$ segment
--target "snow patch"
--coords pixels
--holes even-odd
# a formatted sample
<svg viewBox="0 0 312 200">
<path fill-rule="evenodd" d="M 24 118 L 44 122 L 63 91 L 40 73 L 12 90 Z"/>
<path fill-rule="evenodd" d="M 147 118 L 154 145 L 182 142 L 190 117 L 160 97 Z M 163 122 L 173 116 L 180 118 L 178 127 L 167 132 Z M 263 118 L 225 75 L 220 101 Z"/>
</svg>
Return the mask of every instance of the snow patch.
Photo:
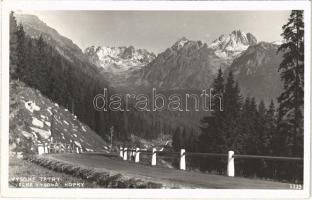
<svg viewBox="0 0 312 200">
<path fill-rule="evenodd" d="M 218 57 L 223 58 L 227 58 L 228 57 L 227 53 L 223 51 L 218 50 L 216 51 L 215 52 L 215 53 Z"/>
<path fill-rule="evenodd" d="M 82 129 L 85 133 L 86 131 L 86 130 L 84 126 L 82 126 Z"/>
<path fill-rule="evenodd" d="M 68 122 L 64 120 L 64 122 L 67 126 L 68 125 L 70 124 Z"/>
<path fill-rule="evenodd" d="M 271 43 L 277 45 L 282 45 L 283 43 L 283 41 L 275 41 Z"/>
<path fill-rule="evenodd" d="M 179 41 L 178 46 L 181 47 L 179 48 L 184 47 L 184 45 L 189 41 L 187 39 L 183 39 Z"/>
</svg>

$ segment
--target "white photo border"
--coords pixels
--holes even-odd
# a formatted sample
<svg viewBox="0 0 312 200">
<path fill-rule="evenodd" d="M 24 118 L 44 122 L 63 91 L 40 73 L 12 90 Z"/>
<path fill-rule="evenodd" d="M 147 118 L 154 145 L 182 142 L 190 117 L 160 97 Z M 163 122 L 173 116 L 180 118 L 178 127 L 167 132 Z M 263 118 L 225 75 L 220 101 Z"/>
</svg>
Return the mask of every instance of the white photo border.
<svg viewBox="0 0 312 200">
<path fill-rule="evenodd" d="M 1 34 L 1 58 L 2 56 L 0 79 L 1 77 L 1 112 L 0 116 L 1 124 L 0 146 L 1 156 L 1 166 L 0 170 L 1 182 L 1 195 L 4 197 L 19 197 L 58 198 L 90 198 L 125 199 L 170 199 L 211 198 L 236 198 L 234 199 L 250 198 L 254 199 L 259 198 L 268 198 L 299 199 L 308 198 L 311 194 L 311 159 L 310 113 L 311 57 L 311 1 L 92 1 L 65 1 L 5 0 L 1 6 Z M 10 11 L 32 11 L 34 10 L 137 10 L 135 11 L 143 10 L 184 11 L 191 10 L 195 11 L 224 10 L 236 10 L 241 11 L 246 10 L 252 10 L 256 11 L 261 10 L 271 11 L 286 10 L 304 10 L 305 36 L 304 34 L 305 46 L 305 70 L 304 104 L 304 190 L 255 189 L 63 189 L 41 188 L 9 188 L 8 184 L 9 150 L 9 89 L 9 15 Z"/>
</svg>

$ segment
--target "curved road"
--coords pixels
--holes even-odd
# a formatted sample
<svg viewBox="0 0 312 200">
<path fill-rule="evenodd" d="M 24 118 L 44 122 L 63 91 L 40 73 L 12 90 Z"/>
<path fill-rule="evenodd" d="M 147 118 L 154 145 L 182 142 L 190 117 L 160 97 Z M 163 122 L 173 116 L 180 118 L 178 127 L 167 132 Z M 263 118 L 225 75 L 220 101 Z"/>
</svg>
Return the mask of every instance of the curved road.
<svg viewBox="0 0 312 200">
<path fill-rule="evenodd" d="M 45 156 L 65 163 L 70 163 L 75 165 L 93 168 L 97 171 L 104 171 L 112 173 L 119 173 L 127 177 L 135 177 L 163 184 L 168 187 L 191 188 L 211 188 L 234 189 L 289 189 L 289 183 L 283 183 L 256 179 L 252 179 L 236 177 L 230 177 L 190 171 L 184 171 L 162 167 L 155 167 L 139 164 L 129 161 L 123 161 L 122 159 L 115 156 L 109 156 L 93 154 L 50 154 Z"/>
</svg>

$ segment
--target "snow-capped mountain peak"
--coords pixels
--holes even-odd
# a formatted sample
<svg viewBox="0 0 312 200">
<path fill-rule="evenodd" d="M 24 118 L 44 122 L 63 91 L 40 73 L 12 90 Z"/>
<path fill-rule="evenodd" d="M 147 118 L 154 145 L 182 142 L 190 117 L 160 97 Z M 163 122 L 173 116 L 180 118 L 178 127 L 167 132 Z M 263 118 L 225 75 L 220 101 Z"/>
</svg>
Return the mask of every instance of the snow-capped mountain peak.
<svg viewBox="0 0 312 200">
<path fill-rule="evenodd" d="M 179 49 L 184 47 L 189 41 L 186 37 L 183 37 L 178 40 L 176 42 L 173 46 L 173 48 Z"/>
<path fill-rule="evenodd" d="M 129 70 L 138 69 L 144 66 L 153 60 L 155 57 L 154 53 L 149 52 L 144 49 L 136 49 L 132 46 L 126 47 L 114 47 L 100 46 L 96 47 L 92 46 L 85 49 L 85 53 L 93 63 L 102 68 L 106 72 L 116 73 L 123 72 Z"/>
<path fill-rule="evenodd" d="M 235 30 L 230 33 L 230 34 L 226 35 L 224 34 L 220 35 L 218 39 L 214 40 L 209 46 L 210 48 L 214 49 L 217 56 L 226 58 L 227 57 L 231 57 L 231 58 L 235 57 L 244 51 L 251 45 L 253 45 L 257 43 L 257 39 L 250 33 L 246 33 L 240 30 Z"/>
<path fill-rule="evenodd" d="M 283 44 L 285 42 L 283 41 L 275 41 L 271 42 L 271 43 L 279 46 Z"/>
</svg>

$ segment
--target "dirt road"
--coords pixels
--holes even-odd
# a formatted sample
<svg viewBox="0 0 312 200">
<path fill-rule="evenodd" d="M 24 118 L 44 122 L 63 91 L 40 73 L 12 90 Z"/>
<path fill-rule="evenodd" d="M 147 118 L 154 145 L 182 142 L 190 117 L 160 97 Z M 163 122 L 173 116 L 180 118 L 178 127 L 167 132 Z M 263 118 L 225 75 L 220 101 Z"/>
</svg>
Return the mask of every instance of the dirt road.
<svg viewBox="0 0 312 200">
<path fill-rule="evenodd" d="M 60 161 L 90 168 L 100 171 L 107 171 L 119 173 L 125 176 L 134 177 L 153 180 L 155 182 L 170 184 L 178 187 L 187 188 L 211 188 L 234 189 L 289 189 L 289 184 L 277 182 L 237 177 L 230 177 L 190 171 L 184 171 L 161 167 L 155 167 L 139 164 L 129 161 L 124 161 L 118 158 L 111 158 L 103 155 L 81 154 L 51 154 L 46 156 Z"/>
</svg>

